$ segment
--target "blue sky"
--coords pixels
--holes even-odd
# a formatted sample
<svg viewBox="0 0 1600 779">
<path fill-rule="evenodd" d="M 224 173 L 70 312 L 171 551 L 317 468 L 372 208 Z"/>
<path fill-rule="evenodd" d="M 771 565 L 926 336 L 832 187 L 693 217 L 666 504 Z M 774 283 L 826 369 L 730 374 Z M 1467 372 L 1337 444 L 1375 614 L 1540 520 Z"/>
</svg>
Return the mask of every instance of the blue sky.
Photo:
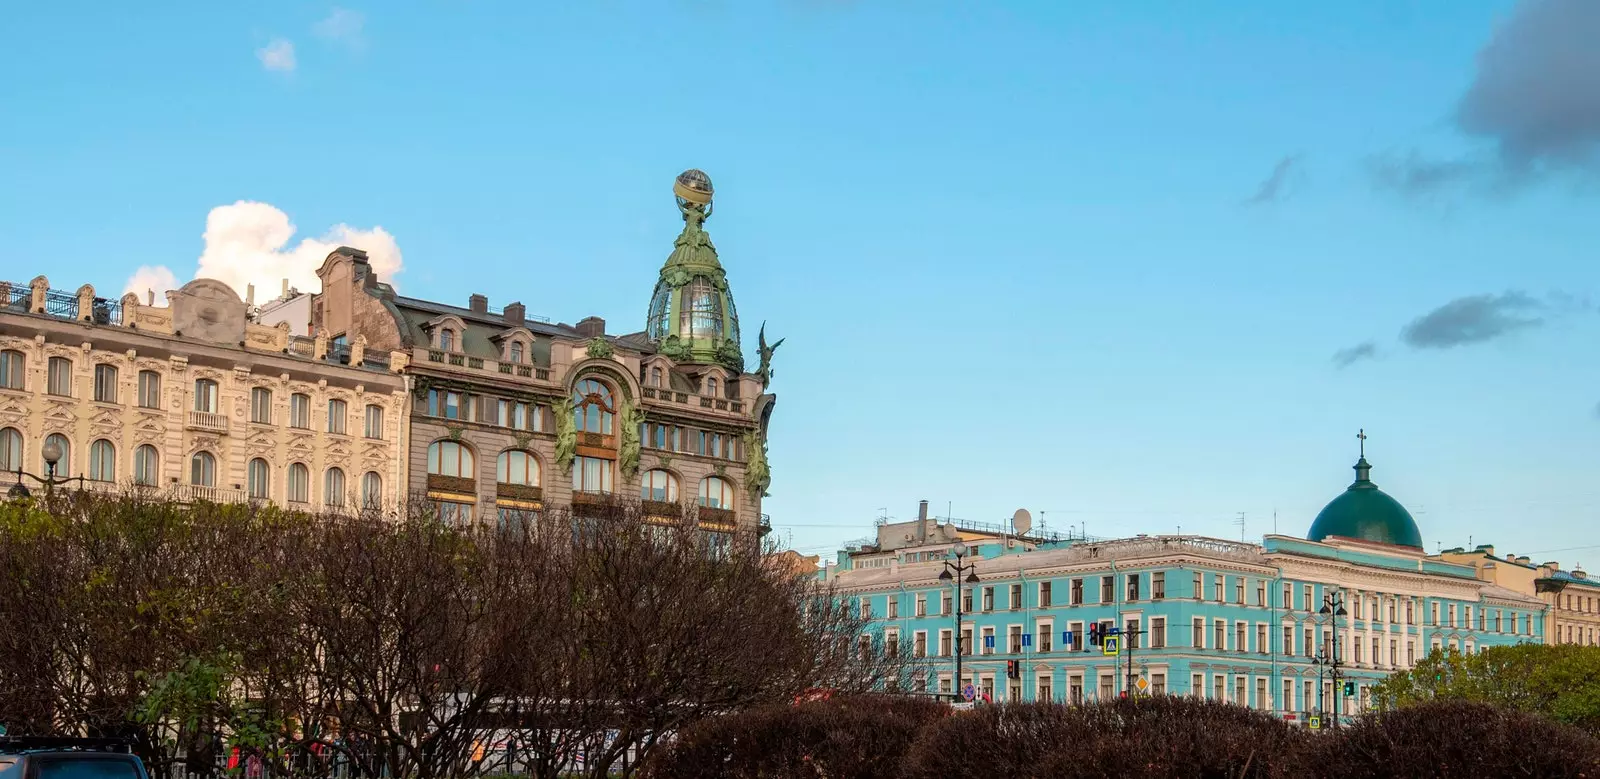
<svg viewBox="0 0 1600 779">
<path fill-rule="evenodd" d="M 1084 524 L 1091 535 L 1183 531 L 1237 537 L 1240 511 L 1248 533 L 1303 533 L 1318 509 L 1350 481 L 1358 428 L 1367 428 L 1375 480 L 1415 512 L 1428 546 L 1491 542 L 1503 550 L 1600 567 L 1600 385 L 1595 151 L 1600 135 L 1596 5 L 1585 1 L 1282 3 L 981 3 L 820 0 L 528 3 L 465 1 L 334 5 L 318 2 L 31 3 L 8 8 L 0 42 L 0 276 L 119 290 L 138 266 L 168 266 L 182 281 L 194 275 L 212 209 L 242 200 L 270 204 L 299 229 L 218 261 L 300 263 L 323 236 L 387 236 L 405 258 L 395 283 L 407 294 L 463 303 L 475 291 L 568 322 L 597 313 L 618 333 L 640 329 L 655 275 L 679 227 L 670 180 L 688 166 L 707 170 L 718 190 L 713 232 L 751 339 L 761 321 L 786 342 L 777 356 L 771 515 L 797 548 L 816 553 L 869 533 L 875 515 L 910 516 L 919 497 L 960 518 L 998 520 L 1025 506 L 1052 528 Z"/>
</svg>

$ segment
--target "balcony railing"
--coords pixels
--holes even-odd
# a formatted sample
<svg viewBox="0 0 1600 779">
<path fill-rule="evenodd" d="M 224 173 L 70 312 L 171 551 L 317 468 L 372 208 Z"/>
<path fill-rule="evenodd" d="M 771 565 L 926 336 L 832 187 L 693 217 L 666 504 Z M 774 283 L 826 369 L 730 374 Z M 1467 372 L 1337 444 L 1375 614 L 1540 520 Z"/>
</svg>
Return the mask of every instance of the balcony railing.
<svg viewBox="0 0 1600 779">
<path fill-rule="evenodd" d="M 229 430 L 227 417 L 222 414 L 198 411 L 190 411 L 187 426 L 191 429 L 227 434 Z"/>
<path fill-rule="evenodd" d="M 176 500 L 189 502 L 198 501 L 203 501 L 215 503 L 241 503 L 249 500 L 247 493 L 243 490 L 191 484 L 173 484 L 170 488 L 171 495 Z"/>
</svg>

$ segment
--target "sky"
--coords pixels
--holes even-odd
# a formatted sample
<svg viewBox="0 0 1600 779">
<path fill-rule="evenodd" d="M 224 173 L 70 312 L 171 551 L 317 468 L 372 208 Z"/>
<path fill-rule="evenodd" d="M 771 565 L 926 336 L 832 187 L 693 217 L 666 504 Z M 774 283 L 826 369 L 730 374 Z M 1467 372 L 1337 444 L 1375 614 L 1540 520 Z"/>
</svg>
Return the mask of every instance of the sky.
<svg viewBox="0 0 1600 779">
<path fill-rule="evenodd" d="M 1230 537 L 1304 533 L 1319 509 L 1348 485 L 1362 428 L 1375 481 L 1413 511 L 1429 550 L 1478 542 L 1544 560 L 1600 567 L 1600 176 L 1600 4 L 1591 0 L 1376 0 L 1331 4 L 788 0 L 277 2 L 62 3 L 7 3 L 0 29 L 0 277 L 141 292 L 206 274 L 274 296 L 283 277 L 308 290 L 319 259 L 340 242 L 365 248 L 403 294 L 462 304 L 475 291 L 566 323 L 601 315 L 615 334 L 640 330 L 657 272 L 681 226 L 669 189 L 678 171 L 703 168 L 717 186 L 712 232 L 737 300 L 750 360 L 758 325 L 786 341 L 774 359 L 773 485 L 764 509 L 793 548 L 826 556 L 885 516 L 906 520 L 926 498 L 938 515 L 998 523 L 1024 507 L 1046 528 L 1105 536 L 1174 532 Z"/>
</svg>

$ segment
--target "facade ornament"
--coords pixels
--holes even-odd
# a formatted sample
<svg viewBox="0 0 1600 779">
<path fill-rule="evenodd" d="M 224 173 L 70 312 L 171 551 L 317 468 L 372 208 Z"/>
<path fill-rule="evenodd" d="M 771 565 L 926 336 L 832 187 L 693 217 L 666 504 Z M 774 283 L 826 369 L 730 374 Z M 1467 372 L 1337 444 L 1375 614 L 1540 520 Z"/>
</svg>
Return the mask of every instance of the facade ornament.
<svg viewBox="0 0 1600 779">
<path fill-rule="evenodd" d="M 666 454 L 662 454 L 657 457 L 658 468 L 670 468 L 672 463 L 672 457 Z"/>
<path fill-rule="evenodd" d="M 434 383 L 431 377 L 424 375 L 414 375 L 412 392 L 416 400 L 421 401 L 426 400 Z"/>
<path fill-rule="evenodd" d="M 608 340 L 601 336 L 597 336 L 590 339 L 587 344 L 586 355 L 591 358 L 607 359 L 613 357 L 615 352 L 613 347 Z"/>
<path fill-rule="evenodd" d="M 456 442 L 460 441 L 464 432 L 464 425 L 446 425 L 447 435 L 449 439 Z"/>
<path fill-rule="evenodd" d="M 557 439 L 556 446 L 556 461 L 564 473 L 570 473 L 576 454 L 577 431 L 575 427 L 574 410 L 571 398 L 564 398 L 551 406 L 554 413 Z"/>
<path fill-rule="evenodd" d="M 747 456 L 745 479 L 745 486 L 751 497 L 758 499 L 768 497 L 767 489 L 770 485 L 770 469 L 767 458 L 766 444 L 755 430 L 745 432 L 743 440 Z"/>
<path fill-rule="evenodd" d="M 618 414 L 618 420 L 621 426 L 619 454 L 619 465 L 624 478 L 632 479 L 638 469 L 641 444 L 639 432 L 639 428 L 645 417 L 643 410 L 624 400 Z"/>
<path fill-rule="evenodd" d="M 744 361 L 737 342 L 731 339 L 722 339 L 719 343 L 715 353 L 718 362 L 736 373 L 743 373 Z"/>
<path fill-rule="evenodd" d="M 666 337 L 662 342 L 658 350 L 659 353 L 676 362 L 685 361 L 689 356 L 689 347 L 674 333 Z"/>
<path fill-rule="evenodd" d="M 786 339 L 779 339 L 769 346 L 766 341 L 764 334 L 764 321 L 758 334 L 760 362 L 757 374 L 759 382 L 764 389 L 770 384 L 773 375 L 772 366 L 772 357 Z"/>
</svg>

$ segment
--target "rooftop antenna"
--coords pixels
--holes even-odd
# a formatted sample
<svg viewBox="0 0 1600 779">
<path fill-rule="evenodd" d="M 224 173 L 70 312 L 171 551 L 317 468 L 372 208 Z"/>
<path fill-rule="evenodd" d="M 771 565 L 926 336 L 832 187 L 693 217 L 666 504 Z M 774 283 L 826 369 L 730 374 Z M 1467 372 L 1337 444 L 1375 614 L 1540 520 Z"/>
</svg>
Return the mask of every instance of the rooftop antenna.
<svg viewBox="0 0 1600 779">
<path fill-rule="evenodd" d="M 1233 522 L 1241 528 L 1241 542 L 1245 542 L 1245 529 L 1246 525 L 1245 520 L 1245 512 L 1238 512 L 1238 519 Z"/>
<path fill-rule="evenodd" d="M 1274 535 L 1278 534 L 1277 522 L 1277 518 L 1278 514 L 1276 507 L 1273 513 L 1273 531 Z"/>
<path fill-rule="evenodd" d="M 879 510 L 880 513 L 876 520 L 875 524 L 879 526 L 886 525 L 889 518 L 887 512 L 887 507 L 881 507 Z"/>
</svg>

